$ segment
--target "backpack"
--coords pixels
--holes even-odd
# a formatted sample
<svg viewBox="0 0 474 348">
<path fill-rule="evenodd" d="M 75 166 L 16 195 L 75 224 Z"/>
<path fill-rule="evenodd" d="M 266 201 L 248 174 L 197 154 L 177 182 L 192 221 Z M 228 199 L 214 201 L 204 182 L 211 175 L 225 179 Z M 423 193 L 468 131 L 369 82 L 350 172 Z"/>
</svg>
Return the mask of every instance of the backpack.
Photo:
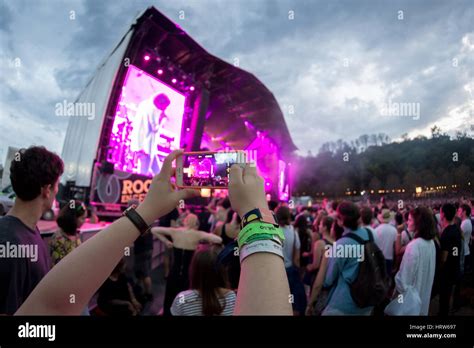
<svg viewBox="0 0 474 348">
<path fill-rule="evenodd" d="M 385 299 L 390 288 L 390 279 L 387 273 L 385 259 L 382 252 L 375 243 L 371 232 L 366 228 L 370 240 L 364 240 L 355 233 L 349 233 L 343 237 L 348 237 L 358 242 L 359 244 L 364 245 L 364 260 L 360 262 L 358 275 L 354 282 L 349 285 L 352 298 L 355 303 L 360 307 L 375 306 L 379 304 Z"/>
</svg>

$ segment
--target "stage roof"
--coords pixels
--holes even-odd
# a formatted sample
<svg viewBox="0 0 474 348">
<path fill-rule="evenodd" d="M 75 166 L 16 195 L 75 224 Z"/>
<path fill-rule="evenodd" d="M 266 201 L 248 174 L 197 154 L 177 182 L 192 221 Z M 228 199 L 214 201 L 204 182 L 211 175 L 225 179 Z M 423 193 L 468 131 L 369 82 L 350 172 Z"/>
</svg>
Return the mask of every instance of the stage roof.
<svg viewBox="0 0 474 348">
<path fill-rule="evenodd" d="M 147 42 L 156 41 L 156 46 L 160 52 L 164 52 L 170 60 L 180 65 L 183 71 L 194 74 L 196 80 L 202 83 L 210 92 L 210 103 L 204 132 L 213 137 L 224 136 L 227 144 L 235 148 L 244 148 L 254 140 L 256 131 L 259 130 L 272 139 L 281 150 L 283 157 L 285 157 L 297 149 L 291 138 L 281 110 L 273 94 L 252 74 L 222 60 L 212 55 L 204 49 L 188 35 L 176 24 L 151 6 L 138 18 L 135 26 L 144 32 L 143 40 Z M 246 120 L 255 127 L 255 131 L 250 129 L 244 124 Z"/>
</svg>

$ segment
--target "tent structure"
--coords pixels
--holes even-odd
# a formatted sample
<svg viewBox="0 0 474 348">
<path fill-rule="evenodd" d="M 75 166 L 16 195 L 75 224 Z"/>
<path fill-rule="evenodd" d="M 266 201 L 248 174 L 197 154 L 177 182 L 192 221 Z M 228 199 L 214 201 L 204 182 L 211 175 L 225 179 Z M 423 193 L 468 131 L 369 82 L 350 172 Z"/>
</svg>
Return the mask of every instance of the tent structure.
<svg viewBox="0 0 474 348">
<path fill-rule="evenodd" d="M 66 166 L 62 184 L 92 192 L 98 183 L 95 172 L 112 174 L 113 170 L 107 162 L 113 162 L 111 139 L 116 138 L 118 110 L 124 99 L 124 88 L 132 66 L 144 74 L 161 81 L 183 95 L 186 100 L 183 111 L 179 146 L 191 151 L 206 149 L 212 150 L 239 149 L 255 150 L 257 163 L 268 179 L 268 191 L 276 191 L 277 182 L 283 183 L 278 173 L 296 149 L 290 135 L 280 108 L 273 94 L 253 75 L 208 53 L 176 24 L 151 6 L 141 14 L 108 56 L 99 66 L 93 77 L 74 103 L 94 104 L 95 117 L 74 117 L 70 119 L 63 148 L 62 156 Z"/>
</svg>

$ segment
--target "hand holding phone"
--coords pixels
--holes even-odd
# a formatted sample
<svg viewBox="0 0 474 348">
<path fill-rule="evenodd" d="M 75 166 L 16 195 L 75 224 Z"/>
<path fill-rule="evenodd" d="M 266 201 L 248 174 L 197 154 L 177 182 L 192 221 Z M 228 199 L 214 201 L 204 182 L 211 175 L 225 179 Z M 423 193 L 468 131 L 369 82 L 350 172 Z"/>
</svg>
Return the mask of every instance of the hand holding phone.
<svg viewBox="0 0 474 348">
<path fill-rule="evenodd" d="M 227 189 L 229 184 L 229 179 L 230 167 L 235 164 L 244 166 L 246 161 L 246 155 L 244 151 L 236 151 L 208 152 L 188 152 L 177 158 L 176 175 L 176 183 L 179 188 L 185 188 Z"/>
</svg>

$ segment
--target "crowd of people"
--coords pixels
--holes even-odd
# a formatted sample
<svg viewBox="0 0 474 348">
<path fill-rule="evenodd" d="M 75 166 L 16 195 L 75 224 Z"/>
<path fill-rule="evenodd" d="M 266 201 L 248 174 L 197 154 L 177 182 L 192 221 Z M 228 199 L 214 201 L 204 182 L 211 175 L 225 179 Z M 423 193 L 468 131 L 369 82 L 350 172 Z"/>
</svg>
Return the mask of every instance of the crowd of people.
<svg viewBox="0 0 474 348">
<path fill-rule="evenodd" d="M 82 202 L 74 200 L 64 205 L 57 218 L 58 229 L 46 248 L 36 224 L 44 212 L 49 209 L 58 191 L 58 183 L 63 171 L 63 162 L 58 156 L 41 147 L 32 147 L 20 152 L 20 160 L 12 162 L 10 173 L 13 188 L 17 196 L 14 206 L 6 216 L 0 218 L 0 246 L 33 246 L 38 252 L 35 260 L 29 257 L 0 257 L 0 314 L 87 314 L 91 300 L 96 294 L 98 309 L 102 315 L 139 315 L 148 301 L 153 301 L 153 285 L 151 279 L 153 245 L 155 238 L 165 245 L 162 262 L 166 284 L 161 315 L 168 316 L 201 315 L 207 316 L 240 314 L 313 316 L 318 315 L 451 315 L 472 300 L 464 296 L 465 288 L 472 288 L 473 259 L 471 255 L 473 242 L 471 213 L 474 201 L 463 198 L 442 202 L 410 201 L 403 204 L 381 200 L 377 203 L 325 200 L 311 207 L 293 206 L 283 202 L 266 201 L 262 180 L 253 166 L 232 166 L 228 196 L 214 197 L 206 207 L 182 207 L 182 200 L 196 196 L 197 190 L 175 190 L 170 183 L 171 163 L 181 152 L 175 152 L 167 158 L 159 175 L 155 177 L 143 204 L 129 206 L 150 226 L 147 232 L 139 231 L 131 218 L 122 217 L 92 238 L 81 244 L 78 231 L 89 213 Z M 125 273 L 124 250 L 134 245 L 134 278 Z M 256 208 L 273 213 L 274 223 L 262 219 L 255 222 L 247 216 Z M 251 228 L 253 223 L 265 232 Z"/>
</svg>

